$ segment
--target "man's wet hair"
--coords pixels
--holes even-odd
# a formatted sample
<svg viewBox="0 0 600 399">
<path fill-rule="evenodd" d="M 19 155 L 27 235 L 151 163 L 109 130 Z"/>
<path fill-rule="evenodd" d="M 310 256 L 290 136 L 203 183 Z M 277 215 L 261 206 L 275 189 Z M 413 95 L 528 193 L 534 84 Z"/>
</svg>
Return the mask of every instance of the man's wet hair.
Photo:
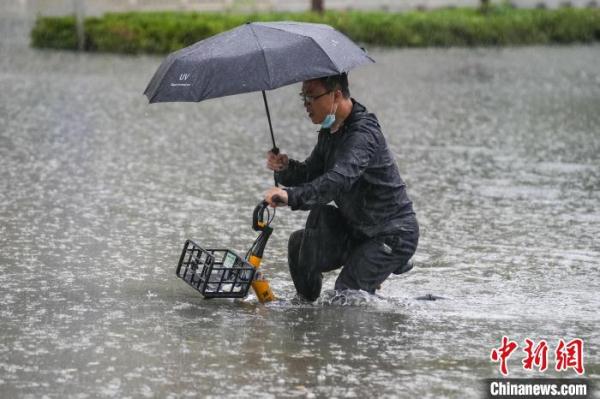
<svg viewBox="0 0 600 399">
<path fill-rule="evenodd" d="M 347 73 L 343 73 L 338 75 L 333 75 L 321 78 L 318 79 L 328 91 L 333 91 L 338 89 L 341 90 L 342 94 L 344 98 L 349 98 L 350 96 L 348 77 Z"/>
</svg>

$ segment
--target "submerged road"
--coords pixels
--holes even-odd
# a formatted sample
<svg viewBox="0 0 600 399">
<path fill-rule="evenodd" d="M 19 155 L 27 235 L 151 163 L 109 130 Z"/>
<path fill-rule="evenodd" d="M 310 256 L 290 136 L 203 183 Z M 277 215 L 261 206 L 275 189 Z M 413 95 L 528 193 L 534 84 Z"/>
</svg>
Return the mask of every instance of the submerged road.
<svg viewBox="0 0 600 399">
<path fill-rule="evenodd" d="M 583 339 L 585 376 L 597 381 L 600 376 L 600 297 L 600 197 L 600 50 L 599 46 L 398 50 L 369 49 L 378 63 L 351 73 L 352 94 L 377 114 L 413 200 L 423 232 L 413 271 L 385 281 L 378 299 L 356 306 L 337 306 L 324 301 L 314 305 L 294 305 L 286 251 L 288 234 L 302 226 L 306 214 L 280 209 L 273 224 L 276 230 L 266 249 L 262 267 L 280 301 L 263 307 L 252 296 L 243 302 L 205 300 L 173 274 L 186 237 L 207 246 L 228 247 L 243 254 L 255 237 L 250 225 L 252 209 L 273 178 L 263 164 L 270 142 L 261 95 L 256 93 L 191 104 L 148 104 L 142 92 L 162 58 L 33 50 L 26 46 L 30 19 L 0 8 L 0 327 L 0 398 L 190 397 L 335 397 L 480 398 L 483 379 L 500 376 L 499 365 L 489 359 L 504 335 L 521 345 L 508 364 L 511 377 L 577 377 L 575 370 L 556 371 L 551 351 L 548 372 L 523 370 L 524 340 L 547 341 L 552 352 L 560 340 Z M 309 153 L 317 137 L 297 98 L 298 85 L 269 92 L 275 133 L 281 149 L 301 159 Z M 330 290 L 337 274 L 328 273 L 323 286 Z M 433 301 L 415 300 L 429 293 L 446 299 Z"/>
</svg>

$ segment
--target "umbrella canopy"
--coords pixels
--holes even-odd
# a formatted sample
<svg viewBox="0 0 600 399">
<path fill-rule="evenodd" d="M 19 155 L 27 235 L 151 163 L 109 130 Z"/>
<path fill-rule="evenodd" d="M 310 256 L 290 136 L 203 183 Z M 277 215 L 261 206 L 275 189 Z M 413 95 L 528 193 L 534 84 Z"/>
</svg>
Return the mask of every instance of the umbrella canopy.
<svg viewBox="0 0 600 399">
<path fill-rule="evenodd" d="M 151 103 L 179 101 L 198 102 L 207 99 L 248 92 L 269 90 L 297 82 L 346 72 L 362 64 L 374 62 L 364 51 L 344 35 L 328 25 L 296 22 L 254 22 L 245 24 L 233 29 L 201 41 L 171 54 L 162 63 L 154 75 L 144 93 Z"/>
</svg>

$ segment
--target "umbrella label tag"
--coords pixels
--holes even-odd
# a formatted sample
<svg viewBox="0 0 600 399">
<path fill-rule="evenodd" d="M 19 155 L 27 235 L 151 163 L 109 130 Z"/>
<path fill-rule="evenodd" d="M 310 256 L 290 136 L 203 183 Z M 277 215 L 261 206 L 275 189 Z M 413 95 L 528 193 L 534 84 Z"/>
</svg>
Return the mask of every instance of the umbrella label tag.
<svg viewBox="0 0 600 399">
<path fill-rule="evenodd" d="M 188 87 L 192 85 L 189 83 L 171 83 L 170 86 L 173 87 Z M 179 75 L 179 81 L 187 81 L 191 74 L 189 73 L 183 73 Z"/>
</svg>

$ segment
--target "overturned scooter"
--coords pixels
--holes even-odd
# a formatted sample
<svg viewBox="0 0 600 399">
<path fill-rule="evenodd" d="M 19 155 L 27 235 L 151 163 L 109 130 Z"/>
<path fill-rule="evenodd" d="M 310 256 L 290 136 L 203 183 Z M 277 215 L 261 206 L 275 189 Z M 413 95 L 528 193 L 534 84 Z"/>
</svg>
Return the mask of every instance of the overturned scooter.
<svg viewBox="0 0 600 399">
<path fill-rule="evenodd" d="M 254 208 L 252 228 L 261 233 L 254 242 L 243 259 L 234 252 L 228 249 L 204 249 L 191 240 L 185 242 L 176 271 L 176 275 L 202 294 L 206 298 L 245 298 L 251 285 L 258 299 L 262 303 L 269 302 L 275 299 L 269 283 L 258 269 L 261 263 L 264 249 L 273 231 L 270 225 L 275 215 L 275 209 L 271 214 L 267 202 L 263 201 Z"/>
</svg>

